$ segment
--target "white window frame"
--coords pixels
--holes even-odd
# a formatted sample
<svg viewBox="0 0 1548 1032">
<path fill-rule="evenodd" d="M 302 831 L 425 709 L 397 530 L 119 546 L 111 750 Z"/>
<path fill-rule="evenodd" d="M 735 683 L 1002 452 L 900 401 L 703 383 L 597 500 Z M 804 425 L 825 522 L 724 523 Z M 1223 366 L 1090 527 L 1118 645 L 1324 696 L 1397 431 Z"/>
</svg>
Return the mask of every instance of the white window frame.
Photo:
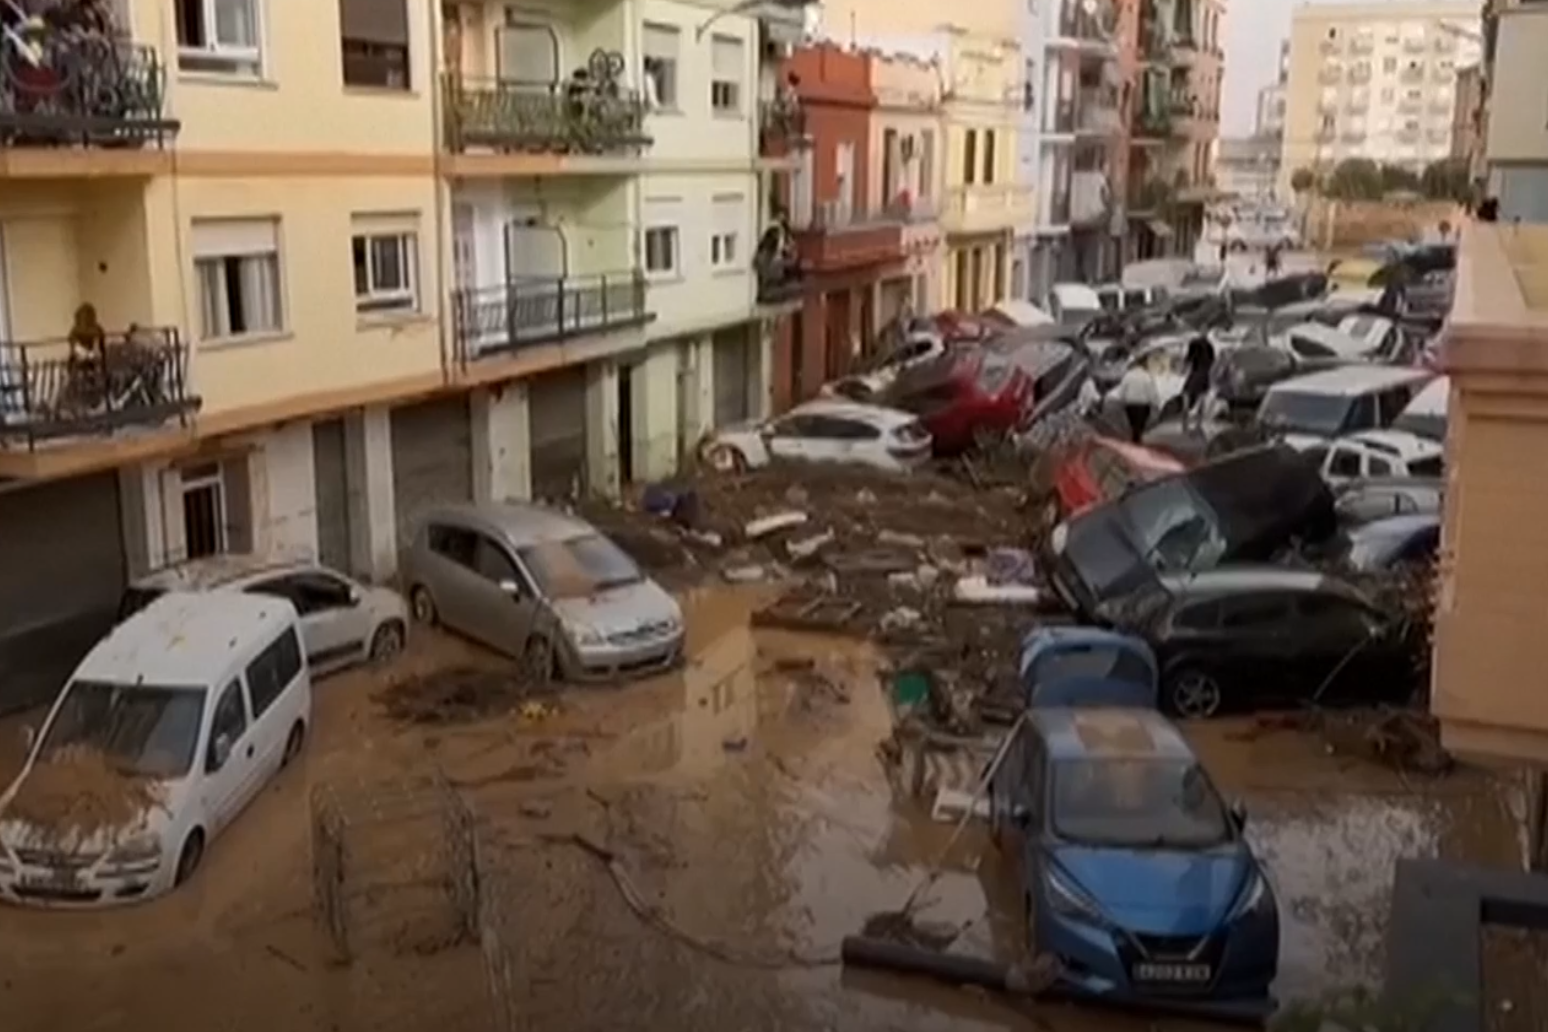
<svg viewBox="0 0 1548 1032">
<path fill-rule="evenodd" d="M 712 226 L 710 238 L 710 268 L 718 272 L 733 271 L 742 267 L 740 228 L 746 208 L 746 200 L 743 194 L 719 194 L 712 197 Z"/>
<path fill-rule="evenodd" d="M 719 272 L 738 268 L 738 234 L 733 230 L 718 230 L 711 235 L 711 267 Z"/>
<path fill-rule="evenodd" d="M 191 494 L 208 489 L 212 489 L 215 506 L 215 547 L 213 555 L 227 554 L 229 543 L 228 531 L 229 521 L 227 490 L 221 466 L 217 463 L 211 466 L 201 465 L 188 470 L 178 470 L 173 473 L 177 479 L 179 505 L 178 516 L 182 532 L 181 552 L 185 558 L 188 552 L 187 497 Z M 187 475 L 196 470 L 198 475 Z M 214 472 L 203 472 L 212 468 Z"/>
<path fill-rule="evenodd" d="M 200 316 L 200 339 L 201 343 L 220 344 L 273 338 L 289 332 L 281 238 L 278 218 L 256 218 L 194 222 L 191 234 L 194 240 L 194 269 Z M 271 310 L 265 314 L 266 325 L 234 332 L 226 324 L 232 286 L 227 264 L 232 261 L 268 263 L 271 283 Z M 199 240 L 201 225 L 214 234 L 226 234 L 226 246 L 220 247 Z"/>
<path fill-rule="evenodd" d="M 265 0 L 233 0 L 247 3 L 251 7 L 255 41 L 251 46 L 223 44 L 215 36 L 217 24 L 216 7 L 221 0 L 186 0 L 200 6 L 206 39 L 203 45 L 178 44 L 179 70 L 188 73 L 261 78 L 265 71 Z"/>
<path fill-rule="evenodd" d="M 642 40 L 654 31 L 671 37 L 673 41 L 672 52 L 669 56 L 646 53 L 642 56 L 642 86 L 646 78 L 655 79 L 644 68 L 645 59 L 667 62 L 668 66 L 662 79 L 670 88 L 669 92 L 657 84 L 654 97 L 646 97 L 654 101 L 654 110 L 670 112 L 680 111 L 682 56 L 682 33 L 678 27 L 667 24 L 647 21 L 643 25 Z"/>
<path fill-rule="evenodd" d="M 643 261 L 647 279 L 655 281 L 671 280 L 681 277 L 683 269 L 680 226 L 673 224 L 662 223 L 646 227 L 643 239 Z M 667 234 L 670 264 L 660 268 L 653 268 L 651 263 L 652 251 L 650 242 L 653 234 Z"/>
<path fill-rule="evenodd" d="M 417 313 L 420 308 L 418 263 L 419 241 L 417 230 L 405 227 L 360 225 L 356 224 L 351 239 L 351 269 L 356 311 L 361 317 L 373 317 Z M 376 244 L 390 240 L 396 247 L 405 282 L 398 287 L 385 287 L 376 282 Z M 363 246 L 366 271 L 366 289 L 362 292 L 358 283 L 353 282 L 355 246 Z"/>
<path fill-rule="evenodd" d="M 744 78 L 742 66 L 745 61 L 745 41 L 738 37 L 726 35 L 712 35 L 711 40 L 711 64 L 710 105 L 712 113 L 719 116 L 740 116 L 743 108 Z M 727 45 L 735 46 L 738 58 L 738 68 L 734 79 L 720 78 L 714 67 L 715 50 Z"/>
</svg>

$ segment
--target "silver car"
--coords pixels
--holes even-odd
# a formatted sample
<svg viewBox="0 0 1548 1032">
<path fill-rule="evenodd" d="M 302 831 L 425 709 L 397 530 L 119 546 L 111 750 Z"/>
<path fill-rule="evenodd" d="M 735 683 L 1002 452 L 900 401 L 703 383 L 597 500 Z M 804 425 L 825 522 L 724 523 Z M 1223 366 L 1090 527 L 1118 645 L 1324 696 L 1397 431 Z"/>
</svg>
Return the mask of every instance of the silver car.
<svg viewBox="0 0 1548 1032">
<path fill-rule="evenodd" d="M 385 662 L 397 656 L 406 644 L 407 610 L 402 598 L 390 589 L 365 586 L 314 562 L 240 553 L 211 556 L 166 567 L 134 580 L 121 599 L 118 620 L 126 619 L 161 595 L 171 591 L 237 591 L 281 597 L 291 602 L 299 613 L 307 661 L 314 674 L 326 674 L 363 661 Z"/>
<path fill-rule="evenodd" d="M 419 622 L 438 624 L 521 661 L 530 677 L 588 680 L 655 671 L 673 666 L 681 659 L 684 637 L 682 613 L 674 598 L 644 575 L 628 555 L 584 521 L 543 507 L 507 502 L 441 508 L 426 514 L 400 564 L 413 615 Z"/>
</svg>

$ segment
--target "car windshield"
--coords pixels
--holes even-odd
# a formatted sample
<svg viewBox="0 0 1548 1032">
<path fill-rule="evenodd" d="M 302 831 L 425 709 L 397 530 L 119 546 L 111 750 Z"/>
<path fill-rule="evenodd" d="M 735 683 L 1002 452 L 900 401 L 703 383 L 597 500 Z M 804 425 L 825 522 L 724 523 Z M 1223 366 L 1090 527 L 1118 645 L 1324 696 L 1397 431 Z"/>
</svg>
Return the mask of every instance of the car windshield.
<svg viewBox="0 0 1548 1032">
<path fill-rule="evenodd" d="M 542 593 L 552 599 L 581 598 L 612 589 L 633 585 L 643 581 L 643 575 L 633 560 L 606 537 L 594 533 L 559 541 L 551 541 L 518 549 L 518 556 Z"/>
<path fill-rule="evenodd" d="M 1161 571 L 1182 571 L 1215 565 L 1226 547 L 1214 513 L 1190 485 L 1186 477 L 1179 476 L 1153 483 L 1126 496 L 1119 504 L 1130 530 L 1132 539 L 1150 565 Z"/>
<path fill-rule="evenodd" d="M 130 774 L 161 779 L 175 779 L 187 775 L 196 756 L 206 697 L 204 688 L 162 687 L 139 684 L 130 686 L 78 679 L 67 686 L 64 697 L 37 750 L 38 762 L 49 762 L 77 749 L 100 752 L 114 766 Z"/>
<path fill-rule="evenodd" d="M 1105 757 L 1062 761 L 1053 764 L 1050 813 L 1054 834 L 1072 842 L 1098 846 L 1203 849 L 1231 842 L 1234 832 L 1227 808 L 1199 765 L 1190 760 L 1122 757 Z"/>
<path fill-rule="evenodd" d="M 1308 434 L 1325 437 L 1337 436 L 1343 428 L 1352 400 L 1349 396 L 1287 390 L 1271 390 L 1264 400 L 1259 415 L 1259 422 L 1275 431 Z"/>
</svg>

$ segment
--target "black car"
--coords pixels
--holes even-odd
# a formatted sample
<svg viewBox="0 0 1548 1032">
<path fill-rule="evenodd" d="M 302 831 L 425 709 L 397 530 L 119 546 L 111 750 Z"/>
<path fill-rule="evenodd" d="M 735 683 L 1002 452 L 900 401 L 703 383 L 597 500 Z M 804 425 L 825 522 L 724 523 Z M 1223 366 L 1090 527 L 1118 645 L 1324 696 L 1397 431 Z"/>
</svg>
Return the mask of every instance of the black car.
<svg viewBox="0 0 1548 1032">
<path fill-rule="evenodd" d="M 1318 572 L 1270 566 L 1237 566 L 1160 579 L 1161 599 L 1149 610 L 1142 630 L 1162 665 L 1161 708 L 1174 716 L 1194 718 L 1271 708 L 1291 708 L 1311 703 L 1328 706 L 1408 701 L 1418 684 L 1413 648 L 1403 627 L 1384 614 L 1354 585 Z"/>
<path fill-rule="evenodd" d="M 1444 499 L 1443 481 L 1435 478 L 1415 477 L 1381 477 L 1350 482 L 1339 490 L 1334 503 L 1337 516 L 1343 524 L 1359 524 L 1402 515 L 1438 515 L 1442 510 Z"/>
<path fill-rule="evenodd" d="M 1218 356 L 1213 375 L 1216 395 L 1232 413 L 1256 413 L 1270 385 L 1297 374 L 1299 368 L 1295 357 L 1288 349 L 1261 344 L 1244 344 L 1222 351 Z"/>
</svg>

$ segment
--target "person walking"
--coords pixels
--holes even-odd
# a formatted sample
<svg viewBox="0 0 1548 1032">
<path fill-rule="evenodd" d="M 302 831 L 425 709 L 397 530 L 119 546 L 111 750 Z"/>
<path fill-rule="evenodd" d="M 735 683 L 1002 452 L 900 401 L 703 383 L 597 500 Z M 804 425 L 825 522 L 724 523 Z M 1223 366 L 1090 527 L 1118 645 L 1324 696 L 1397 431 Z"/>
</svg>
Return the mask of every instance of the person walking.
<svg viewBox="0 0 1548 1032">
<path fill-rule="evenodd" d="M 1281 256 L 1279 243 L 1274 243 L 1267 248 L 1265 256 L 1265 270 L 1267 278 L 1276 278 L 1281 272 Z"/>
<path fill-rule="evenodd" d="M 1185 433 L 1192 426 L 1202 431 L 1205 399 L 1211 385 L 1216 357 L 1216 352 L 1207 334 L 1201 332 L 1189 342 L 1185 357 L 1186 376 L 1184 380 L 1182 425 Z"/>
<path fill-rule="evenodd" d="M 1153 375 L 1143 362 L 1137 362 L 1130 365 L 1123 375 L 1116 389 L 1128 423 L 1131 439 L 1135 443 L 1141 443 L 1159 399 L 1158 389 Z"/>
</svg>

